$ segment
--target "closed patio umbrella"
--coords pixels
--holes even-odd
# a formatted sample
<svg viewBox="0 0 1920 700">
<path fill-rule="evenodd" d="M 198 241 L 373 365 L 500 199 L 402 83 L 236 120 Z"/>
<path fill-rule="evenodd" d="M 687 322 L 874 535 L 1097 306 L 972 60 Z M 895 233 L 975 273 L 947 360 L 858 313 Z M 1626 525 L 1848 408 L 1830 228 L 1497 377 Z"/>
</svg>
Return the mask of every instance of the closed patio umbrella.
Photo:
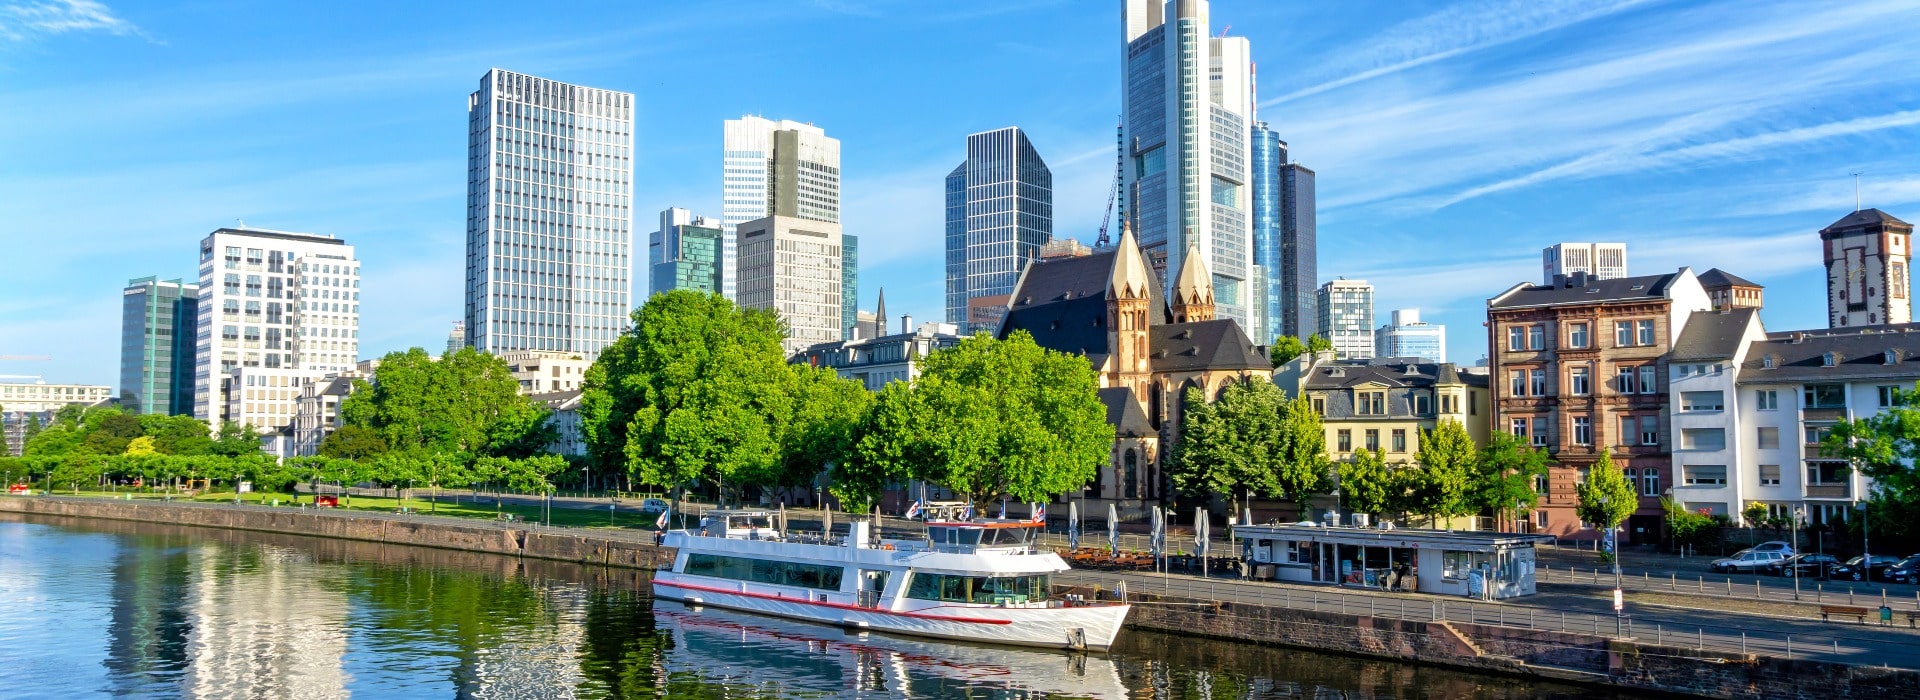
<svg viewBox="0 0 1920 700">
<path fill-rule="evenodd" d="M 1117 559 L 1119 555 L 1119 533 L 1117 527 L 1117 510 L 1114 504 L 1109 503 L 1107 518 L 1109 540 L 1111 556 Z"/>
</svg>

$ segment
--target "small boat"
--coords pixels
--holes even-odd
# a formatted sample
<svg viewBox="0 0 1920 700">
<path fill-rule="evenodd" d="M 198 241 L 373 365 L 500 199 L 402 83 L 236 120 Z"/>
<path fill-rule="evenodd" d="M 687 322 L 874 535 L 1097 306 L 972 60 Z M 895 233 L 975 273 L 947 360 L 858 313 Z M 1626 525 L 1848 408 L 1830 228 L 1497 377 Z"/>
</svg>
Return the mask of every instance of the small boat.
<svg viewBox="0 0 1920 700">
<path fill-rule="evenodd" d="M 1057 596 L 1051 591 L 1050 576 L 1071 569 L 1058 555 L 1034 546 L 1042 523 L 1012 520 L 928 521 L 924 539 L 874 539 L 866 522 L 852 522 L 846 537 L 782 532 L 768 510 L 718 510 L 705 513 L 698 528 L 667 531 L 662 543 L 678 550 L 671 570 L 657 572 L 651 584 L 657 598 L 899 634 L 1023 646 L 1100 650 L 1110 648 L 1130 607 L 1126 604 Z"/>
</svg>

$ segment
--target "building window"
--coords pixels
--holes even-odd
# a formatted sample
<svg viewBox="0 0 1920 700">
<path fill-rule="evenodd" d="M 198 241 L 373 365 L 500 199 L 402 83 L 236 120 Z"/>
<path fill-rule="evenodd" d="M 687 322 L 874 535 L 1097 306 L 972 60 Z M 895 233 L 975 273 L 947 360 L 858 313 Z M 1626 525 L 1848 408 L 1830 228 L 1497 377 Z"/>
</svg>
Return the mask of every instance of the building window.
<svg viewBox="0 0 1920 700">
<path fill-rule="evenodd" d="M 1615 332 L 1616 336 L 1615 343 L 1617 347 L 1626 347 L 1634 345 L 1633 321 L 1617 321 L 1615 324 Z"/>
<path fill-rule="evenodd" d="M 1507 329 L 1508 351 L 1520 351 L 1526 349 L 1526 328 L 1522 326 L 1509 326 Z"/>
<path fill-rule="evenodd" d="M 1659 420 L 1657 416 L 1641 416 L 1640 421 L 1640 444 L 1644 446 L 1657 446 L 1659 442 Z"/>
<path fill-rule="evenodd" d="M 1779 465 L 1770 465 L 1764 464 L 1759 466 L 1758 471 L 1759 484 L 1765 486 L 1777 486 L 1781 484 L 1781 473 Z"/>
<path fill-rule="evenodd" d="M 1681 393 L 1682 411 L 1720 411 L 1724 409 L 1723 399 L 1725 393 L 1718 391 L 1691 391 Z"/>
<path fill-rule="evenodd" d="M 1641 320 L 1637 322 L 1638 326 L 1639 345 L 1644 346 L 1651 346 L 1655 344 L 1655 340 L 1654 331 L 1655 325 L 1653 320 Z"/>
<path fill-rule="evenodd" d="M 1323 398 L 1316 397 L 1312 401 L 1312 408 L 1317 415 L 1325 416 L 1325 402 Z"/>
<path fill-rule="evenodd" d="M 1569 369 L 1569 376 L 1570 394 L 1577 396 L 1584 396 L 1590 394 L 1590 369 L 1585 366 L 1574 366 Z"/>
<path fill-rule="evenodd" d="M 1835 484 L 1845 483 L 1850 472 L 1844 462 L 1809 462 L 1807 468 L 1807 485 Z"/>
<path fill-rule="evenodd" d="M 1636 393 L 1635 368 L 1631 367 L 1619 367 L 1617 370 L 1617 378 L 1616 391 L 1621 394 L 1631 394 Z"/>
<path fill-rule="evenodd" d="M 1619 416 L 1618 446 L 1632 446 L 1635 444 L 1634 439 L 1637 435 L 1636 427 L 1637 423 L 1635 418 L 1631 416 Z"/>
<path fill-rule="evenodd" d="M 1807 426 L 1804 430 L 1804 434 L 1805 444 L 1811 446 L 1817 446 L 1822 444 L 1831 431 L 1831 427 L 1821 426 Z"/>
<path fill-rule="evenodd" d="M 1778 406 L 1777 390 L 1756 390 L 1755 394 L 1757 410 L 1777 410 Z"/>
<path fill-rule="evenodd" d="M 1657 392 L 1656 379 L 1656 368 L 1652 365 L 1645 365 L 1638 368 L 1639 376 L 1639 392 L 1642 394 L 1653 394 Z"/>
<path fill-rule="evenodd" d="M 1338 452 L 1352 452 L 1352 438 L 1350 429 L 1340 429 L 1336 432 Z"/>
<path fill-rule="evenodd" d="M 1378 452 L 1380 448 L 1379 429 L 1366 429 L 1364 437 L 1365 441 L 1364 445 L 1366 450 Z"/>
<path fill-rule="evenodd" d="M 1588 446 L 1593 444 L 1592 420 L 1590 416 L 1574 416 L 1572 420 L 1572 443 L 1576 445 Z"/>
<path fill-rule="evenodd" d="M 1899 405 L 1899 398 L 1898 393 L 1899 387 L 1895 386 L 1877 386 L 1878 394 L 1878 407 L 1885 408 Z"/>
<path fill-rule="evenodd" d="M 1843 385 L 1835 384 L 1821 384 L 1804 386 L 1803 395 L 1806 409 L 1845 408 L 1845 394 Z"/>
<path fill-rule="evenodd" d="M 1385 415 L 1385 405 L 1384 392 L 1356 392 L 1356 406 L 1358 415 Z"/>
<path fill-rule="evenodd" d="M 1536 369 L 1531 371 L 1531 387 L 1533 395 L 1538 396 L 1544 396 L 1547 394 L 1546 385 L 1546 371 L 1543 369 Z"/>
<path fill-rule="evenodd" d="M 1546 418 L 1534 418 L 1532 421 L 1532 444 L 1537 447 L 1545 447 L 1548 443 L 1548 426 Z"/>
<path fill-rule="evenodd" d="M 1528 427 L 1529 423 L 1527 418 L 1515 418 L 1511 420 L 1511 433 L 1516 436 L 1525 437 L 1529 434 Z"/>
<path fill-rule="evenodd" d="M 1407 451 L 1407 446 L 1406 431 L 1403 429 L 1393 429 L 1391 433 L 1392 444 L 1392 451 L 1398 453 L 1403 453 Z"/>
<path fill-rule="evenodd" d="M 1776 427 L 1761 427 L 1757 429 L 1757 447 L 1760 449 L 1779 449 L 1779 429 Z"/>
<path fill-rule="evenodd" d="M 1532 350 L 1544 350 L 1544 325 L 1534 325 L 1528 327 L 1528 348 Z"/>
<path fill-rule="evenodd" d="M 1569 324 L 1568 336 L 1568 346 L 1571 348 L 1588 348 L 1590 344 L 1588 324 L 1583 322 L 1579 322 Z"/>
<path fill-rule="evenodd" d="M 1726 482 L 1726 467 L 1722 465 L 1685 465 L 1683 469 L 1683 483 L 1688 486 L 1724 486 Z"/>
<path fill-rule="evenodd" d="M 1536 526 L 1540 528 L 1545 528 L 1549 526 L 1548 519 L 1548 515 L 1546 511 L 1537 511 L 1534 513 Z M 1539 492 L 1545 494 L 1544 489 Z"/>
<path fill-rule="evenodd" d="M 1510 372 L 1510 396 L 1522 397 L 1527 395 L 1527 370 L 1514 370 Z"/>
<path fill-rule="evenodd" d="M 1681 430 L 1681 442 L 1680 449 L 1687 450 L 1716 451 L 1725 449 L 1725 431 L 1721 428 L 1690 428 Z"/>
<path fill-rule="evenodd" d="M 1446 413 L 1454 413 L 1458 412 L 1458 397 L 1451 394 L 1442 394 L 1440 398 L 1441 412 Z"/>
<path fill-rule="evenodd" d="M 1642 495 L 1651 497 L 1660 495 L 1659 486 L 1660 480 L 1657 468 L 1646 468 L 1642 470 L 1642 485 L 1643 483 Z"/>
</svg>

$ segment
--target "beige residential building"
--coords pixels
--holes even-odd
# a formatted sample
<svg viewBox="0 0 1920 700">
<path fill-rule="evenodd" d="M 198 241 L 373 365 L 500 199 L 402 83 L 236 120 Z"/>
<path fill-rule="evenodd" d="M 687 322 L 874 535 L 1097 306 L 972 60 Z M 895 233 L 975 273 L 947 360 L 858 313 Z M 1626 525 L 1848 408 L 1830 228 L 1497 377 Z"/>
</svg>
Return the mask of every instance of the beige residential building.
<svg viewBox="0 0 1920 700">
<path fill-rule="evenodd" d="M 500 358 L 507 363 L 509 370 L 519 382 L 519 394 L 528 395 L 580 390 L 585 373 L 592 365 L 592 360 L 578 353 L 542 351 L 510 351 L 500 354 Z"/>
<path fill-rule="evenodd" d="M 1414 464 L 1425 434 L 1447 419 L 1462 424 L 1477 445 L 1484 445 L 1488 437 L 1491 410 L 1487 375 L 1462 372 L 1452 363 L 1334 361 L 1329 351 L 1316 356 L 1302 356 L 1306 365 L 1296 386 L 1282 387 L 1306 396 L 1324 424 L 1328 457 L 1337 462 L 1350 460 L 1356 449 L 1380 450 L 1388 464 Z"/>
<path fill-rule="evenodd" d="M 738 224 L 740 273 L 739 282 L 739 304 L 745 308 L 773 309 L 788 326 L 791 334 L 783 343 L 788 357 L 815 345 L 843 339 L 842 233 L 840 224 L 786 216 L 775 215 Z"/>
</svg>

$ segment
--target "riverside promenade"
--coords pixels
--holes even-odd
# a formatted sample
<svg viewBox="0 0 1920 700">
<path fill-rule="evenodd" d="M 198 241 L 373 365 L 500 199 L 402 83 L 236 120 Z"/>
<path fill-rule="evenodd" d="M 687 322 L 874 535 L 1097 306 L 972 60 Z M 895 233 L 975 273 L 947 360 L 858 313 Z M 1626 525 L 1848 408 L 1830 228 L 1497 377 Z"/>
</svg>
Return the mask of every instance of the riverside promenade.
<svg viewBox="0 0 1920 700">
<path fill-rule="evenodd" d="M 1920 697 L 1920 630 L 1802 619 L 1788 604 L 1776 616 L 1716 608 L 1714 597 L 1667 592 L 1659 603 L 1642 603 L 1640 592 L 1628 592 L 1629 620 L 1612 615 L 1610 593 L 1589 584 L 1546 584 L 1539 595 L 1502 602 L 1172 574 L 1080 570 L 1056 577 L 1056 586 L 1110 595 L 1122 581 L 1136 607 L 1130 626 L 1508 673 L 1718 697 Z M 0 512 L 164 523 L 357 540 L 636 569 L 655 569 L 671 561 L 672 551 L 655 546 L 652 530 L 553 528 L 526 523 L 438 517 L 411 514 L 53 496 L 0 497 Z"/>
</svg>

